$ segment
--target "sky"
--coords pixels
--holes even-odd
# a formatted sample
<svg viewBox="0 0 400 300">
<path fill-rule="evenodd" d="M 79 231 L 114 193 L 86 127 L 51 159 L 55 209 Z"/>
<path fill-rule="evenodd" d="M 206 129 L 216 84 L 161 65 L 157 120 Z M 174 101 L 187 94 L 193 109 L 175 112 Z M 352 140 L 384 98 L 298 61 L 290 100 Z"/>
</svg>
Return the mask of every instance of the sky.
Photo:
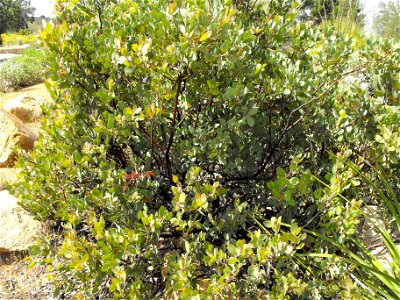
<svg viewBox="0 0 400 300">
<path fill-rule="evenodd" d="M 43 15 L 48 16 L 54 16 L 54 0 L 31 0 L 31 5 L 36 8 L 35 16 L 39 16 Z M 373 17 L 375 11 L 378 6 L 379 1 L 387 2 L 389 0 L 361 0 L 365 8 L 366 18 L 367 24 L 371 24 Z"/>
<path fill-rule="evenodd" d="M 371 27 L 374 15 L 377 11 L 378 6 L 380 2 L 384 2 L 386 3 L 390 0 L 361 0 L 362 5 L 363 3 L 364 8 L 364 12 L 366 16 L 366 20 L 365 18 L 367 30 Z"/>
<path fill-rule="evenodd" d="M 36 8 L 35 15 L 36 16 L 41 16 L 43 15 L 47 17 L 54 16 L 54 0 L 31 0 L 31 6 Z"/>
</svg>

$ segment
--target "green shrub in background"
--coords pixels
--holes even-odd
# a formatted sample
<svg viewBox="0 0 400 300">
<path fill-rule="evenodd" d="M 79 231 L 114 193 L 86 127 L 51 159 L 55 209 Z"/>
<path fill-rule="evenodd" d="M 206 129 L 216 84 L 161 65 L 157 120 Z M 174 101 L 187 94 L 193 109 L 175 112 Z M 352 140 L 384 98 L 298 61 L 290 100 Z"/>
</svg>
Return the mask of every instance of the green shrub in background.
<svg viewBox="0 0 400 300">
<path fill-rule="evenodd" d="M 21 29 L 17 32 L 21 35 L 23 35 L 27 36 L 32 34 L 32 30 L 28 28 L 23 28 L 25 29 Z"/>
<path fill-rule="evenodd" d="M 0 91 L 4 92 L 10 90 L 33 85 L 44 81 L 45 77 L 45 71 L 46 51 L 38 49 L 27 49 L 20 56 L 14 57 L 0 64 Z"/>
<path fill-rule="evenodd" d="M 178 1 L 85 0 L 58 2 L 57 25 L 48 24 L 41 35 L 51 53 L 49 88 L 56 103 L 53 118 L 44 120 L 44 132 L 30 157 L 21 161 L 23 181 L 15 190 L 23 205 L 40 219 L 50 221 L 59 235 L 45 240 L 36 250 L 39 260 L 53 268 L 59 293 L 87 299 L 216 298 L 320 299 L 325 298 L 359 299 L 365 291 L 351 274 L 358 267 L 335 257 L 315 257 L 306 253 L 342 253 L 340 247 L 304 233 L 303 228 L 328 237 L 340 245 L 351 247 L 361 215 L 362 195 L 368 188 L 360 185 L 354 172 L 339 172 L 337 160 L 329 153 L 337 153 L 351 160 L 368 162 L 362 171 L 370 173 L 370 166 L 377 160 L 392 177 L 391 182 L 398 189 L 399 122 L 398 95 L 399 50 L 391 45 L 369 40 L 356 47 L 354 39 L 326 28 L 322 30 L 295 19 L 300 2 L 294 1 Z M 315 180 L 314 175 L 324 179 L 329 188 Z M 342 199 L 342 193 L 352 201 Z"/>
</svg>

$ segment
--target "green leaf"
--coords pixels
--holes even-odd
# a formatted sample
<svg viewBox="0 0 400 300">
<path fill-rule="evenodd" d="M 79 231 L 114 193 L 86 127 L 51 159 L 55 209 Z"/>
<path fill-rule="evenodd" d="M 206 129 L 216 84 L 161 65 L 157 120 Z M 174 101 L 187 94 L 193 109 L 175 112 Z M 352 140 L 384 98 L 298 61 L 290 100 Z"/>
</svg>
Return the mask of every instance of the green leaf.
<svg viewBox="0 0 400 300">
<path fill-rule="evenodd" d="M 378 134 L 376 135 L 375 136 L 375 141 L 379 143 L 385 143 L 385 142 L 382 136 Z"/>
<path fill-rule="evenodd" d="M 207 85 L 210 89 L 211 94 L 214 95 L 218 95 L 220 92 L 218 87 L 218 83 L 217 85 L 216 81 L 212 80 L 207 80 Z"/>
<path fill-rule="evenodd" d="M 236 263 L 238 261 L 237 258 L 233 257 L 231 257 L 230 259 L 229 257 L 228 264 L 232 265 Z"/>
<path fill-rule="evenodd" d="M 201 34 L 200 40 L 201 42 L 205 42 L 207 39 L 211 37 L 212 33 L 211 31 L 207 31 L 207 32 Z"/>
<path fill-rule="evenodd" d="M 108 116 L 107 125 L 107 129 L 114 129 L 115 117 L 114 115 L 110 114 Z"/>
<path fill-rule="evenodd" d="M 280 167 L 278 167 L 276 171 L 278 177 L 285 177 L 286 175 L 286 173 L 284 169 Z"/>
<path fill-rule="evenodd" d="M 255 121 L 253 117 L 249 116 L 247 118 L 246 116 L 246 121 L 249 126 L 252 127 L 255 125 Z"/>
<path fill-rule="evenodd" d="M 251 108 L 248 113 L 249 116 L 253 116 L 253 115 L 257 114 L 258 110 L 258 108 Z"/>
<path fill-rule="evenodd" d="M 298 185 L 300 181 L 299 178 L 295 177 L 294 177 L 289 180 L 289 184 L 293 187 L 297 186 Z"/>
<path fill-rule="evenodd" d="M 120 282 L 118 278 L 114 277 L 113 277 L 109 288 L 110 292 L 116 292 L 114 291 L 120 290 Z"/>
</svg>

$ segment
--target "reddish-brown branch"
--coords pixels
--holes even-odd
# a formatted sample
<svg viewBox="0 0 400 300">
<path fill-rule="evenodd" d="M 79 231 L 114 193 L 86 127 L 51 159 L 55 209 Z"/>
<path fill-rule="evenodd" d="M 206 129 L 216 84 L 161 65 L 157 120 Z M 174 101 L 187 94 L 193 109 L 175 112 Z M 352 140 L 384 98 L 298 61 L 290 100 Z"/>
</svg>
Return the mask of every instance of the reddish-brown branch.
<svg viewBox="0 0 400 300">
<path fill-rule="evenodd" d="M 155 146 L 163 153 L 165 153 L 165 149 L 157 142 L 151 134 L 147 131 L 145 127 L 141 121 L 138 122 L 139 128 L 147 137 L 148 137 L 151 142 L 152 146 L 154 145 Z"/>
<path fill-rule="evenodd" d="M 181 93 L 182 83 L 182 76 L 178 77 L 177 84 L 176 83 L 177 89 L 174 104 L 173 115 L 171 127 L 170 135 L 167 147 L 165 152 L 165 156 L 167 167 L 167 171 L 169 176 L 172 178 L 172 164 L 170 158 L 170 150 L 172 146 L 175 133 L 176 121 L 178 113 L 178 109 L 179 99 Z"/>
</svg>

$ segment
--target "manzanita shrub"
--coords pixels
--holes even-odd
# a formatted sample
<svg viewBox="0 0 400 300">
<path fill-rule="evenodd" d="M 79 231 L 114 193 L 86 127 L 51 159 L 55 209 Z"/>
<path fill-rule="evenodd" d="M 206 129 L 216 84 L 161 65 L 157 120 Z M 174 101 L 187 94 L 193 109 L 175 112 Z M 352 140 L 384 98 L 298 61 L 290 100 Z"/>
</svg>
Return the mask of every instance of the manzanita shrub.
<svg viewBox="0 0 400 300">
<path fill-rule="evenodd" d="M 364 164 L 365 171 L 376 160 L 391 174 L 398 172 L 399 136 L 398 92 L 399 50 L 386 42 L 367 40 L 361 43 L 351 38 L 297 19 L 299 1 L 165 0 L 59 0 L 56 25 L 48 24 L 41 36 L 51 53 L 49 89 L 55 102 L 43 124 L 43 132 L 32 153 L 23 163 L 23 182 L 15 190 L 24 206 L 40 219 L 49 221 L 57 233 L 44 240 L 37 249 L 38 259 L 52 269 L 58 293 L 78 299 L 233 299 L 286 299 L 359 298 L 362 291 L 351 272 L 357 267 L 331 256 L 313 256 L 306 253 L 340 253 L 340 247 L 304 233 L 303 228 L 328 237 L 341 245 L 351 245 L 360 217 L 361 187 L 355 172 L 343 170 L 337 156 Z M 343 192 L 350 201 L 339 197 Z"/>
</svg>

